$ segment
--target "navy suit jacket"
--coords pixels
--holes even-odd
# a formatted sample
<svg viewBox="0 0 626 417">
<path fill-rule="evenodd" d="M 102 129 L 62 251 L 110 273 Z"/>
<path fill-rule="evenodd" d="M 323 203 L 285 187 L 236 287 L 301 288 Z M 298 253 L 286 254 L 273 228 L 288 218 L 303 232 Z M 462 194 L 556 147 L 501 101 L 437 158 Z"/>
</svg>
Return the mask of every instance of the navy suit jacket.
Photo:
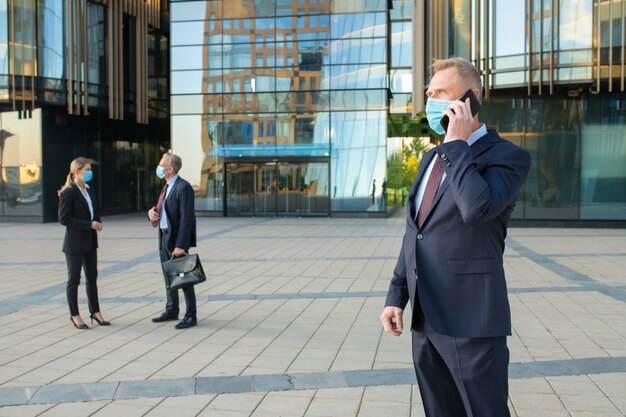
<svg viewBox="0 0 626 417">
<path fill-rule="evenodd" d="M 169 240 L 166 247 L 171 251 L 176 247 L 186 250 L 196 246 L 196 224 L 194 202 L 194 194 L 192 186 L 185 180 L 179 176 L 164 203 L 164 206 L 167 216 L 169 232 Z"/>
<path fill-rule="evenodd" d="M 414 314 L 420 306 L 429 324 L 436 332 L 453 337 L 485 337 L 509 335 L 511 331 L 511 319 L 503 263 L 503 255 L 508 223 L 520 189 L 527 176 L 530 165 L 530 157 L 527 151 L 503 139 L 493 129 L 470 146 L 464 141 L 454 141 L 442 144 L 430 150 L 424 157 L 408 197 L 406 227 L 401 250 L 389 287 L 385 305 L 404 308 L 410 299 Z M 437 192 L 429 215 L 419 231 L 415 219 L 415 195 L 426 169 L 435 157 L 442 159 L 446 175 Z"/>
<path fill-rule="evenodd" d="M 58 215 L 59 221 L 62 225 L 66 226 L 66 232 L 62 248 L 62 252 L 67 253 L 85 253 L 91 250 L 98 247 L 98 243 L 97 232 L 91 228 L 92 223 L 91 216 L 87 200 L 85 199 L 77 185 L 73 184 L 61 193 L 59 197 Z M 91 199 L 94 212 L 94 216 L 93 220 L 101 222 L 99 211 L 94 193 L 92 188 L 88 188 L 87 191 Z"/>
</svg>

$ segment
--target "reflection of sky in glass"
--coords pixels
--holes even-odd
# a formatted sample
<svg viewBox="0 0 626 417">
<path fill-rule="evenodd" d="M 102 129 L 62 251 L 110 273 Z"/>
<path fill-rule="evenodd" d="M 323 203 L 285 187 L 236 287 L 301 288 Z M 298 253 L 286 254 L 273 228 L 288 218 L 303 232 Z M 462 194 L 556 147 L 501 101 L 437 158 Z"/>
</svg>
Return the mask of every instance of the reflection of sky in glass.
<svg viewBox="0 0 626 417">
<path fill-rule="evenodd" d="M 171 46 L 180 45 L 199 45 L 204 43 L 205 22 L 201 21 L 189 22 L 171 23 Z"/>
<path fill-rule="evenodd" d="M 39 48 L 43 59 L 39 63 L 39 72 L 41 76 L 52 78 L 63 78 L 63 8 L 61 0 L 47 0 L 39 3 L 40 23 L 38 28 L 40 41 Z"/>
<path fill-rule="evenodd" d="M 560 49 L 592 48 L 592 24 L 593 6 L 590 1 L 576 0 L 560 0 L 559 17 L 560 21 L 559 36 Z"/>
<path fill-rule="evenodd" d="M 392 32 L 391 42 L 392 46 L 391 57 L 391 67 L 410 67 L 412 64 L 412 22 L 395 22 L 391 24 Z"/>
<path fill-rule="evenodd" d="M 525 53 L 525 18 L 526 14 L 524 1 L 516 0 L 497 0 L 494 5 L 495 11 L 495 52 L 496 56 L 501 56 Z"/>
<path fill-rule="evenodd" d="M 248 157 L 297 156 L 325 156 L 334 158 L 338 176 L 333 180 L 336 185 L 333 196 L 337 198 L 369 195 L 373 177 L 381 185 L 385 174 L 387 58 L 387 29 L 386 0 L 340 2 L 341 15 L 328 15 L 329 1 L 321 5 L 311 1 L 285 0 L 251 1 L 254 7 L 242 9 L 241 19 L 224 9 L 225 20 L 174 22 L 178 19 L 194 17 L 204 18 L 209 11 L 196 9 L 191 5 L 172 12 L 171 37 L 172 139 L 176 152 L 193 142 L 201 142 L 205 159 L 192 155 L 185 156 L 195 171 L 185 175 L 201 184 L 207 179 L 200 174 L 210 158 L 229 156 L 234 152 Z M 309 170 L 315 178 L 327 178 L 325 164 Z M 207 68 L 223 71 L 209 76 Z M 334 154 L 330 154 L 331 135 L 335 149 Z M 364 11 L 375 11 L 379 13 L 357 14 Z M 341 110 L 337 113 L 328 113 L 329 109 Z M 317 192 L 327 193 L 327 186 Z M 361 167 L 369 173 L 362 176 Z M 190 145 L 194 153 L 198 146 Z"/>
<path fill-rule="evenodd" d="M 178 21 L 189 20 L 195 20 L 204 19 L 206 15 L 206 9 L 207 1 L 193 1 L 189 2 L 172 2 L 170 6 L 170 18 L 172 22 Z"/>
<path fill-rule="evenodd" d="M 8 42 L 8 27 L 5 23 L 0 26 L 0 74 L 8 74 L 8 50 L 7 46 Z M 7 0 L 0 0 L 0 22 L 7 22 Z"/>
<path fill-rule="evenodd" d="M 331 157 L 332 187 L 332 196 L 337 198 L 361 196 L 367 196 L 371 191 L 372 180 L 375 178 L 380 187 L 385 175 L 386 150 L 385 143 L 387 132 L 387 116 L 385 111 L 379 112 L 341 112 L 331 113 L 331 137 L 332 153 Z"/>
</svg>

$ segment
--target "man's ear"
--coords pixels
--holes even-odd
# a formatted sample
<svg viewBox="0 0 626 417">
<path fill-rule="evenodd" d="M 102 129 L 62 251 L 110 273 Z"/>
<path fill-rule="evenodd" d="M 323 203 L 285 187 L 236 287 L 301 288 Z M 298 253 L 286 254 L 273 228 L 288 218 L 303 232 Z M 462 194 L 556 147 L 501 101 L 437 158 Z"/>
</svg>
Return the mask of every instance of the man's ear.
<svg viewBox="0 0 626 417">
<path fill-rule="evenodd" d="M 480 103 L 482 104 L 482 93 L 480 89 L 476 88 L 475 87 L 472 91 Z"/>
</svg>

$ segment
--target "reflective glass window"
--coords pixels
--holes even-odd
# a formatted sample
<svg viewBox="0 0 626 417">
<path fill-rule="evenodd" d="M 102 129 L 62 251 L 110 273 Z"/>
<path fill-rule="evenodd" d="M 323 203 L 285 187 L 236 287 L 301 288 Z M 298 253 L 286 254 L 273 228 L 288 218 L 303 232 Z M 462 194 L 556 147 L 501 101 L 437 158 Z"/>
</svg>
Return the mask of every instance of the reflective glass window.
<svg viewBox="0 0 626 417">
<path fill-rule="evenodd" d="M 413 78 L 411 70 L 390 70 L 390 88 L 393 93 L 412 92 L 412 80 Z"/>
<path fill-rule="evenodd" d="M 199 114 L 203 112 L 203 95 L 199 94 L 193 95 L 172 95 L 171 100 L 171 110 L 172 114 Z"/>
<path fill-rule="evenodd" d="M 626 101 L 615 96 L 589 96 L 584 99 L 581 152 L 581 181 L 580 214 L 581 219 L 605 219 L 622 220 L 626 219 L 626 113 Z"/>
<path fill-rule="evenodd" d="M 495 47 L 495 55 L 499 57 L 503 56 L 521 54 L 525 54 L 525 18 L 526 14 L 525 7 L 525 3 L 517 0 L 497 0 L 493 3 L 495 18 L 493 23 L 495 27 L 494 39 Z"/>
<path fill-rule="evenodd" d="M 171 90 L 172 94 L 194 94 L 205 93 L 209 91 L 203 91 L 204 71 L 171 71 Z M 204 89 L 206 89 L 205 85 Z"/>
<path fill-rule="evenodd" d="M 208 31 L 208 22 L 202 21 L 196 21 L 192 22 L 175 22 L 171 23 L 171 46 L 182 45 L 201 45 L 207 43 L 205 31 Z"/>
<path fill-rule="evenodd" d="M 387 72 L 387 66 L 383 64 L 373 66 L 369 65 L 337 65 L 329 67 L 330 79 L 330 88 L 335 89 L 359 89 L 386 88 Z"/>
<path fill-rule="evenodd" d="M 392 8 L 390 11 L 390 18 L 395 20 L 398 19 L 408 19 L 412 18 L 413 4 L 413 0 L 392 0 Z"/>
<path fill-rule="evenodd" d="M 334 13 L 357 13 L 362 12 L 387 11 L 387 0 L 326 0 L 331 2 L 331 11 Z"/>
<path fill-rule="evenodd" d="M 222 206 L 222 158 L 213 154 L 218 142 L 219 135 L 214 130 L 219 124 L 212 122 L 207 123 L 205 117 L 199 115 L 171 116 L 172 144 L 183 161 L 183 167 L 180 174 L 192 185 L 196 199 L 195 210 L 220 210 Z"/>
<path fill-rule="evenodd" d="M 448 52 L 449 56 L 455 56 L 470 57 L 470 47 L 469 43 L 470 33 L 470 3 L 466 0 L 449 0 L 448 3 L 449 23 Z"/>
<path fill-rule="evenodd" d="M 42 129 L 42 109 L 35 109 L 32 113 L 32 118 L 23 119 L 17 111 L 0 113 L 0 132 L 2 132 L 2 164 L 0 168 L 0 216 L 24 216 L 41 218 L 43 210 Z"/>
<path fill-rule="evenodd" d="M 577 0 L 560 0 L 559 7 L 559 48 L 562 50 L 588 48 L 592 48 L 593 39 L 592 34 L 593 2 Z M 622 44 L 620 39 L 618 44 Z"/>
<path fill-rule="evenodd" d="M 332 130 L 331 131 L 331 173 L 331 187 L 332 209 L 338 211 L 364 211 L 374 205 L 371 194 L 374 181 L 380 187 L 386 175 L 386 154 L 387 116 L 386 111 L 376 111 L 364 112 L 336 112 L 330 113 Z"/>
<path fill-rule="evenodd" d="M 392 22 L 391 25 L 392 36 L 391 43 L 391 63 L 392 67 L 412 67 L 412 62 L 413 49 L 412 44 L 412 22 Z"/>
<path fill-rule="evenodd" d="M 0 74 L 8 74 L 8 25 L 3 23 L 0 27 Z M 8 22 L 7 4 L 7 0 L 0 0 L 0 22 Z M 3 86 L 8 84 L 8 80 L 2 83 L 2 78 L 0 78 L 0 98 L 4 97 L 3 96 Z"/>
<path fill-rule="evenodd" d="M 211 8 L 207 9 L 207 5 L 210 5 L 211 2 L 204 0 L 200 1 L 188 1 L 177 3 L 172 3 L 170 6 L 170 18 L 172 22 L 190 20 L 204 20 L 210 18 L 206 11 L 211 11 Z"/>
<path fill-rule="evenodd" d="M 12 20 L 14 25 L 12 32 L 15 48 L 12 55 L 9 56 L 11 62 L 10 66 L 16 75 L 35 75 L 34 72 L 37 67 L 37 58 L 35 54 L 37 42 L 36 35 L 36 4 L 33 0 L 15 3 L 10 10 L 12 16 L 8 16 Z"/>
<path fill-rule="evenodd" d="M 223 68 L 248 68 L 256 65 L 256 61 L 253 66 L 252 57 L 252 49 L 250 44 L 226 44 L 222 46 L 223 58 L 222 62 Z M 264 49 L 264 55 L 268 56 L 267 49 Z"/>
<path fill-rule="evenodd" d="M 88 3 L 87 33 L 88 51 L 88 75 L 90 84 L 106 85 L 106 81 L 102 76 L 105 72 L 106 61 L 104 56 L 105 52 L 105 10 L 104 6 L 98 4 Z"/>
<path fill-rule="evenodd" d="M 369 90 L 334 90 L 330 92 L 330 102 L 331 110 L 339 111 L 354 110 L 378 110 L 383 109 L 387 106 L 386 96 L 387 98 L 386 90 L 376 89 Z"/>
<path fill-rule="evenodd" d="M 331 64 L 347 64 L 370 63 L 386 63 L 386 39 L 382 38 L 375 39 L 359 39 L 337 40 L 331 41 L 330 46 L 330 60 Z"/>
<path fill-rule="evenodd" d="M 386 13 L 362 13 L 360 14 L 344 14 L 332 15 L 331 20 L 331 38 L 365 38 L 382 37 L 386 36 Z"/>
<path fill-rule="evenodd" d="M 204 46 L 185 46 L 181 47 L 171 47 L 171 67 L 173 70 L 186 69 L 199 69 L 203 68 L 203 55 L 208 54 L 209 62 L 214 64 L 208 67 L 215 67 L 215 64 L 221 65 L 221 48 L 219 47 L 217 55 L 212 54 L 214 53 L 216 48 L 211 48 Z"/>
<path fill-rule="evenodd" d="M 63 21 L 63 4 L 62 0 L 38 0 L 39 20 L 39 25 L 38 29 L 39 39 L 39 44 L 38 51 L 40 56 L 38 69 L 40 77 L 53 78 L 59 79 L 63 78 L 64 66 Z"/>
</svg>

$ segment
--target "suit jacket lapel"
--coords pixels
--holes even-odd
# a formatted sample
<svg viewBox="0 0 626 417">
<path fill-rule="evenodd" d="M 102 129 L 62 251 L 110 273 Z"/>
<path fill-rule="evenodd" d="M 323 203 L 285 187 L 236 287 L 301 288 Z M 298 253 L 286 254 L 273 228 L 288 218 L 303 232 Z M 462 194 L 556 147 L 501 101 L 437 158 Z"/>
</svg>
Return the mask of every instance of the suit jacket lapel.
<svg viewBox="0 0 626 417">
<path fill-rule="evenodd" d="M 470 146 L 473 158 L 475 159 L 499 140 L 499 136 L 491 129 L 488 133 L 480 138 Z M 431 215 L 434 211 L 439 201 L 448 188 L 449 184 L 446 176 L 443 181 L 440 185 L 434 198 L 429 214 L 425 220 L 424 224 L 427 222 Z"/>
<path fill-rule="evenodd" d="M 83 205 L 90 217 L 91 216 L 88 203 L 81 191 L 79 187 L 77 185 L 73 184 L 72 186 L 74 190 L 75 194 L 77 194 L 79 200 Z"/>
</svg>

